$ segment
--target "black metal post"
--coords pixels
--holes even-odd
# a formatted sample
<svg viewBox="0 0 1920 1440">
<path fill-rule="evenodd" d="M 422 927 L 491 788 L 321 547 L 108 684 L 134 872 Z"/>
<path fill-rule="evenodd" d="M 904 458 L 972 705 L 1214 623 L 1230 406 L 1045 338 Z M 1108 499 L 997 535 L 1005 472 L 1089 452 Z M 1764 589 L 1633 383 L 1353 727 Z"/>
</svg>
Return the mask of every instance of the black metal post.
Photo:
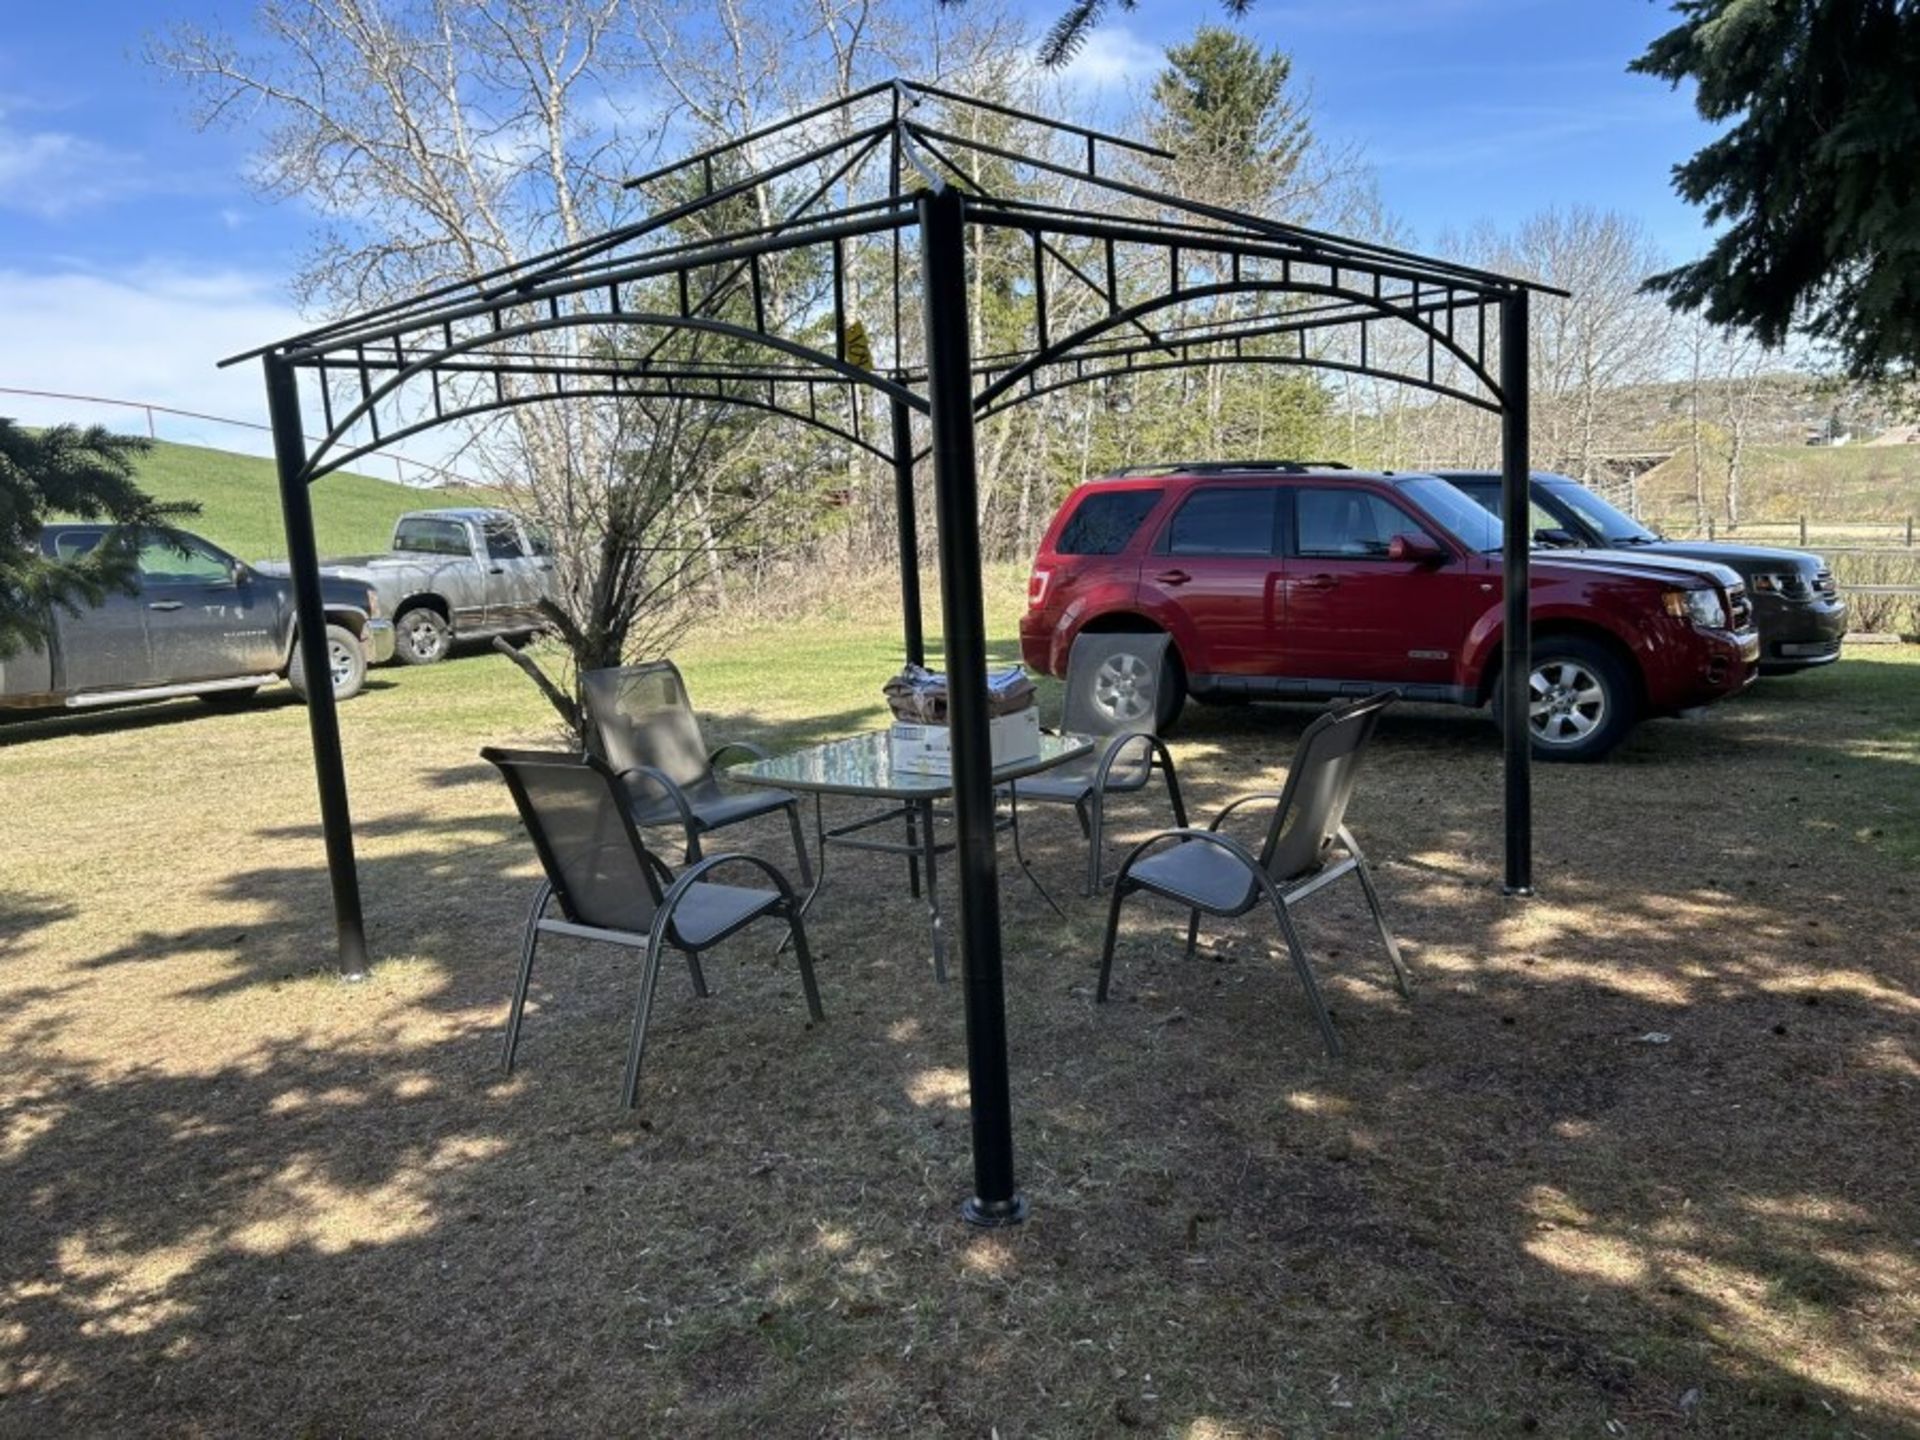
<svg viewBox="0 0 1920 1440">
<path fill-rule="evenodd" d="M 344 979 L 364 979 L 368 964 L 345 772 L 331 674 L 319 565 L 308 484 L 303 474 L 306 452 L 295 370 L 271 353 L 263 361 L 291 576 L 295 591 L 298 643 L 308 684 L 307 707 L 338 940 L 339 968 Z"/>
<path fill-rule="evenodd" d="M 975 1189 L 961 1211 L 967 1222 L 986 1227 L 1020 1223 L 1028 1208 L 1015 1186 L 995 828 L 986 688 L 986 663 L 966 284 L 963 198 L 950 186 L 936 193 L 922 193 L 916 201 L 922 248 L 928 391 L 932 423 L 935 503 L 954 783 L 956 895 L 966 1023 Z"/>
<path fill-rule="evenodd" d="M 893 397 L 891 404 L 896 506 L 906 658 L 909 664 L 925 665 L 925 651 L 919 565 L 919 549 L 913 467 L 913 451 L 910 409 L 904 401 Z"/>
<path fill-rule="evenodd" d="M 1532 894 L 1530 670 L 1530 563 L 1531 528 L 1529 424 L 1528 293 L 1516 288 L 1501 303 L 1502 488 L 1504 523 L 1504 665 L 1498 702 L 1503 708 L 1505 772 L 1505 893 L 1518 896 Z"/>
</svg>

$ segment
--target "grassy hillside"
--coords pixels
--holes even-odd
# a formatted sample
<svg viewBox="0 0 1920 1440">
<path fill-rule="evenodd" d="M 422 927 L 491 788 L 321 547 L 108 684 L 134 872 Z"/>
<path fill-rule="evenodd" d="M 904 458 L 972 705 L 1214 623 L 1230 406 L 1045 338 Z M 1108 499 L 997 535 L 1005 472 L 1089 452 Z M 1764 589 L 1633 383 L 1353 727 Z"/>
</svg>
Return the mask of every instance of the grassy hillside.
<svg viewBox="0 0 1920 1440">
<path fill-rule="evenodd" d="M 278 558 L 286 553 L 274 464 L 269 459 L 202 447 L 157 442 L 139 464 L 140 485 L 158 499 L 199 501 L 202 514 L 186 526 L 245 559 Z M 407 510 L 474 503 L 468 492 L 416 489 L 359 474 L 335 473 L 315 483 L 311 493 L 321 556 L 361 554 L 386 548 L 395 518 Z"/>
<path fill-rule="evenodd" d="M 1743 464 L 1742 495 L 1743 518 L 1752 521 L 1791 521 L 1804 513 L 1818 521 L 1903 521 L 1908 515 L 1920 515 L 1920 446 L 1850 446 L 1833 448 L 1786 445 L 1751 448 Z M 1643 514 L 1688 521 L 1695 514 L 1691 457 L 1680 453 L 1649 472 L 1639 483 Z M 1724 458 L 1710 454 L 1705 459 L 1705 486 L 1709 507 L 1717 521 L 1724 523 Z"/>
</svg>

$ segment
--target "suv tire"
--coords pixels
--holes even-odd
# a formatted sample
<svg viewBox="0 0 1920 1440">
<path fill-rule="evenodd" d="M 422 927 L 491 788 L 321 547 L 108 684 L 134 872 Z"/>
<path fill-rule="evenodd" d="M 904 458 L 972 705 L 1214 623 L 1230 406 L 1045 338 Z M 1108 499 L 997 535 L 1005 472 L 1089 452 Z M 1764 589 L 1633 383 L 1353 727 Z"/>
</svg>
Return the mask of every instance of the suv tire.
<svg viewBox="0 0 1920 1440">
<path fill-rule="evenodd" d="M 1185 667 L 1175 647 L 1170 644 L 1165 656 L 1165 672 L 1159 694 L 1156 718 L 1156 730 L 1163 737 L 1174 730 L 1188 697 L 1187 676 Z"/>
<path fill-rule="evenodd" d="M 1636 699 L 1630 671 L 1608 646 L 1580 635 L 1550 636 L 1534 642 L 1529 678 L 1531 743 L 1533 758 L 1547 762 L 1588 763 L 1599 761 L 1621 743 L 1636 723 Z M 1497 680 L 1491 708 L 1497 725 L 1504 720 Z"/>
<path fill-rule="evenodd" d="M 329 624 L 326 628 L 335 701 L 342 701 L 356 697 L 364 686 L 367 672 L 366 654 L 358 637 L 342 626 Z M 297 637 L 287 673 L 288 683 L 304 702 L 308 695 L 303 654 Z"/>
<path fill-rule="evenodd" d="M 396 641 L 394 657 L 398 662 L 408 665 L 423 665 L 436 663 L 446 658 L 451 644 L 452 634 L 449 624 L 434 610 L 421 605 L 402 614 L 396 622 Z"/>
</svg>

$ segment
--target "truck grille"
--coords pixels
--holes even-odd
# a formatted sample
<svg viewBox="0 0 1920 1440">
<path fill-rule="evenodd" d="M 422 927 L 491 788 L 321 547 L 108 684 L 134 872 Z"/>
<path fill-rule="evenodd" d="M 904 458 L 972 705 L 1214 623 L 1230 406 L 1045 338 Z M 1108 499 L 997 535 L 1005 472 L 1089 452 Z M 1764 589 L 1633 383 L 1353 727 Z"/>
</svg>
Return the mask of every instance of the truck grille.
<svg viewBox="0 0 1920 1440">
<path fill-rule="evenodd" d="M 1752 627 L 1752 606 L 1750 598 L 1744 585 L 1737 585 L 1729 589 L 1728 594 L 1730 625 L 1735 632 L 1742 632 Z"/>
</svg>

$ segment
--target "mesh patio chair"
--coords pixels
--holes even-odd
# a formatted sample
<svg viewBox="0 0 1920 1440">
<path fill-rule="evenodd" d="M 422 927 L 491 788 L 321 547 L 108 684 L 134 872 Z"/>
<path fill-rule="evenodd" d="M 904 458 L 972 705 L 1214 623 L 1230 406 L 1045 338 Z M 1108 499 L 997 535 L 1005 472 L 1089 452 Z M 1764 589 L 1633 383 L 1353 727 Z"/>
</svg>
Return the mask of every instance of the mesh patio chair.
<svg viewBox="0 0 1920 1440">
<path fill-rule="evenodd" d="M 643 846 L 624 788 L 611 768 L 594 756 L 487 748 L 480 755 L 501 770 L 546 873 L 529 913 L 504 1043 L 502 1067 L 511 1072 L 540 937 L 551 934 L 605 942 L 643 951 L 642 970 L 621 1094 L 627 1108 L 637 1105 L 639 1075 L 663 948 L 670 947 L 684 953 L 695 993 L 704 998 L 709 993 L 699 954 L 761 918 L 776 918 L 789 926 L 808 1010 L 815 1022 L 823 1018 L 799 904 L 786 878 L 770 863 L 749 854 L 715 854 L 689 867 L 677 878 Z M 771 889 L 717 883 L 708 878 L 717 868 L 743 864 L 759 870 L 774 884 Z M 563 919 L 547 918 L 548 903 L 557 900 Z"/>
<path fill-rule="evenodd" d="M 814 879 L 802 833 L 797 796 L 782 790 L 729 791 L 721 787 L 713 766 L 720 757 L 736 749 L 763 760 L 768 752 L 747 742 L 736 741 L 708 750 L 680 673 L 671 661 L 664 660 L 588 672 L 583 678 L 584 697 L 604 754 L 630 795 L 636 823 L 643 829 L 672 825 L 683 830 L 687 863 L 701 859 L 701 839 L 706 833 L 785 809 L 804 887 Z"/>
<path fill-rule="evenodd" d="M 1102 741 L 1088 757 L 1012 783 L 1016 801 L 1071 804 L 1090 845 L 1083 893 L 1092 897 L 1104 883 L 1105 809 L 1108 796 L 1144 792 L 1156 771 L 1163 774 L 1176 826 L 1186 827 L 1187 818 L 1170 752 L 1154 731 L 1170 636 L 1163 634 L 1083 634 L 1075 639 L 1068 659 L 1062 732 L 1098 737 Z"/>
<path fill-rule="evenodd" d="M 1190 909 L 1186 954 L 1194 954 L 1200 915 L 1235 918 L 1265 902 L 1272 907 L 1328 1052 L 1337 1057 L 1342 1049 L 1291 915 L 1291 907 L 1350 872 L 1357 875 L 1403 996 L 1411 997 L 1410 981 L 1362 852 L 1344 820 L 1360 761 L 1381 713 L 1398 698 L 1398 691 L 1386 691 L 1321 715 L 1303 733 L 1281 791 L 1243 797 L 1228 804 L 1205 829 L 1183 828 L 1155 834 L 1130 851 L 1117 873 L 1101 961 L 1097 1000 L 1106 1001 L 1122 902 L 1137 890 L 1160 896 Z M 1220 831 L 1230 814 L 1257 801 L 1275 806 L 1259 854 Z M 1344 858 L 1331 860 L 1336 844 L 1346 852 Z"/>
</svg>

